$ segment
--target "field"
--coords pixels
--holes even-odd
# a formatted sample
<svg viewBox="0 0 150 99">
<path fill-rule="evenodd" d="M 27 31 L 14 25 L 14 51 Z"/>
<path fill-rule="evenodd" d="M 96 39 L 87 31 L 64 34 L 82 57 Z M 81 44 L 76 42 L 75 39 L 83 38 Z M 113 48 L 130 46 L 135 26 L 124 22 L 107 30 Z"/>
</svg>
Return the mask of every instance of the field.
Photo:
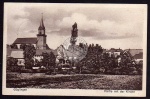
<svg viewBox="0 0 150 99">
<path fill-rule="evenodd" d="M 142 76 L 140 75 L 103 75 L 97 74 L 99 75 L 89 74 L 84 74 L 66 75 L 60 75 L 62 74 L 54 75 L 46 75 L 43 73 L 20 73 L 22 74 L 16 73 L 7 73 L 7 88 L 44 88 L 48 89 L 52 88 L 57 89 L 102 89 L 121 90 L 142 90 Z"/>
</svg>

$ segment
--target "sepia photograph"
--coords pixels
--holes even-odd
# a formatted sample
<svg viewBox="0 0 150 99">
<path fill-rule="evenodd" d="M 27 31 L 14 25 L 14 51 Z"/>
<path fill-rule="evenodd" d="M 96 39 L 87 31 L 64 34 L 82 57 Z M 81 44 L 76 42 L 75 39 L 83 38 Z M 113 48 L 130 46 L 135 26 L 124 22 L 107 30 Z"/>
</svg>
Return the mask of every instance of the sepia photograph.
<svg viewBox="0 0 150 99">
<path fill-rule="evenodd" d="M 84 4 L 76 3 L 78 4 L 52 3 L 4 3 L 4 13 L 3 52 L 3 95 L 47 95 L 70 96 L 103 96 L 142 97 L 146 96 L 146 66 L 147 61 L 146 57 L 147 39 L 147 4 Z"/>
</svg>

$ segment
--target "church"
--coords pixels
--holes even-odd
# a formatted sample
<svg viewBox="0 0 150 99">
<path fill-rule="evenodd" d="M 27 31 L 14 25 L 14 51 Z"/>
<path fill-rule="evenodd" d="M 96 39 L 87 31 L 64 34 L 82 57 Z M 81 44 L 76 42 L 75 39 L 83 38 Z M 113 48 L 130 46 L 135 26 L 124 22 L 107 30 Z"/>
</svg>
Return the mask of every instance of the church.
<svg viewBox="0 0 150 99">
<path fill-rule="evenodd" d="M 12 57 L 18 60 L 18 63 L 16 64 L 20 65 L 24 65 L 24 60 L 23 49 L 20 47 L 23 45 L 30 45 L 34 46 L 36 50 L 36 55 L 35 53 L 34 59 L 37 59 L 39 61 L 43 58 L 42 53 L 48 53 L 53 52 L 56 56 L 56 54 L 55 50 L 50 49 L 49 46 L 48 47 L 46 40 L 47 42 L 47 36 L 45 32 L 45 28 L 43 20 L 43 15 L 40 22 L 40 25 L 38 29 L 38 32 L 37 37 L 31 38 L 18 38 L 14 41 L 12 45 L 15 47 L 11 47 L 7 46 L 7 57 Z"/>
<path fill-rule="evenodd" d="M 43 16 L 41 19 L 40 25 L 38 29 L 38 32 L 37 37 L 33 38 L 18 38 L 15 40 L 13 44 L 17 45 L 17 48 L 20 49 L 21 44 L 30 44 L 32 45 L 37 49 L 45 50 L 50 48 L 48 46 L 46 43 L 46 39 L 47 35 L 45 33 L 45 27 L 43 21 Z"/>
</svg>

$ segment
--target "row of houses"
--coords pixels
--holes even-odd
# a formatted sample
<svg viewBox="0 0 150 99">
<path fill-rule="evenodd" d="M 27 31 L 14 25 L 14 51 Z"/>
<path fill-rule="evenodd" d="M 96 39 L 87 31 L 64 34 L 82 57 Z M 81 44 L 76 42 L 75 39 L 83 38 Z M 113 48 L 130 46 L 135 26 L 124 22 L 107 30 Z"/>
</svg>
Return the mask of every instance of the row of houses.
<svg viewBox="0 0 150 99">
<path fill-rule="evenodd" d="M 69 59 L 70 61 L 72 58 L 72 56 L 75 61 L 77 57 L 75 55 L 77 54 L 73 54 L 73 57 L 72 55 L 69 51 L 65 50 L 65 51 L 63 50 L 62 45 L 59 47 L 59 51 L 58 49 L 54 50 L 50 49 L 36 49 L 36 52 L 34 58 L 33 56 L 34 61 L 35 59 L 39 61 L 43 58 L 42 53 L 48 53 L 52 52 L 57 58 L 56 59 L 56 63 L 60 62 L 59 61 L 59 59 L 62 60 L 62 59 L 67 60 Z M 137 64 L 138 63 L 141 61 L 143 61 L 143 50 L 141 49 L 128 49 L 124 50 L 120 49 L 115 49 L 114 48 L 107 50 L 103 50 L 103 53 L 108 53 L 110 58 L 113 54 L 114 57 L 120 56 L 121 53 L 126 54 L 131 58 L 135 60 Z M 24 60 L 23 49 L 12 49 L 8 44 L 7 46 L 7 57 L 12 57 L 18 60 L 18 65 L 19 65 L 23 66 L 25 61 Z M 118 61 L 121 61 L 120 57 L 119 59 L 118 57 Z M 62 51 L 60 51 L 60 48 L 62 48 Z"/>
<path fill-rule="evenodd" d="M 116 57 L 121 55 L 121 53 L 128 55 L 133 61 L 134 59 L 137 64 L 141 61 L 143 61 L 143 49 L 127 49 L 123 50 L 119 48 L 119 49 L 112 48 L 108 50 L 103 51 L 109 54 L 109 56 L 110 58 L 113 54 L 115 58 Z M 119 60 L 121 59 L 119 58 L 118 58 Z"/>
</svg>

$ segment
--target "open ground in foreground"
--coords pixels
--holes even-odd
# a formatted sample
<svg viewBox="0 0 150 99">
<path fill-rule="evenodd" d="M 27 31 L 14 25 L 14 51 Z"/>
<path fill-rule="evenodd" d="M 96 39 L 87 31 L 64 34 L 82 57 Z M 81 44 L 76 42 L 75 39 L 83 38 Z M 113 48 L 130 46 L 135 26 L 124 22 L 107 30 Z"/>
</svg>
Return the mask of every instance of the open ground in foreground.
<svg viewBox="0 0 150 99">
<path fill-rule="evenodd" d="M 7 73 L 7 81 L 6 79 L 7 84 L 6 84 L 8 88 L 40 88 L 53 89 L 51 88 L 58 89 L 102 89 L 121 90 L 142 90 L 142 76 L 140 75 L 103 75 L 97 74 L 99 75 L 89 74 L 85 74 L 67 75 L 59 75 L 61 74 L 55 75 L 46 75 L 43 73 L 20 73 L 22 74 L 14 73 Z"/>
</svg>

